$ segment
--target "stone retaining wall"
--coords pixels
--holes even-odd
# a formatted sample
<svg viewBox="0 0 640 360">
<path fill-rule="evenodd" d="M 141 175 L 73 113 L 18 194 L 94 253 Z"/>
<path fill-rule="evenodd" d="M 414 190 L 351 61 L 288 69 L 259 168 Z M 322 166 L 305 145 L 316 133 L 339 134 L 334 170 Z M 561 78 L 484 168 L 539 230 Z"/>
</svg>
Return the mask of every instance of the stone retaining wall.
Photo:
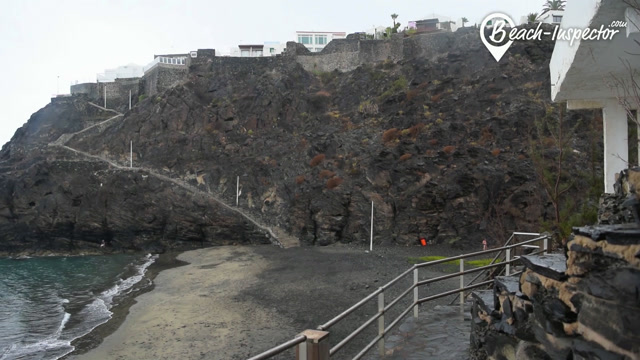
<svg viewBox="0 0 640 360">
<path fill-rule="evenodd" d="M 495 286 L 493 302 L 476 295 L 472 312 L 472 359 L 640 359 L 640 302 L 638 298 L 640 291 L 640 229 L 634 223 L 625 225 L 599 226 L 575 228 L 573 239 L 568 242 L 564 254 L 541 256 L 522 256 L 525 268 L 515 287 Z M 497 278 L 496 284 L 500 284 L 502 280 Z"/>
</svg>

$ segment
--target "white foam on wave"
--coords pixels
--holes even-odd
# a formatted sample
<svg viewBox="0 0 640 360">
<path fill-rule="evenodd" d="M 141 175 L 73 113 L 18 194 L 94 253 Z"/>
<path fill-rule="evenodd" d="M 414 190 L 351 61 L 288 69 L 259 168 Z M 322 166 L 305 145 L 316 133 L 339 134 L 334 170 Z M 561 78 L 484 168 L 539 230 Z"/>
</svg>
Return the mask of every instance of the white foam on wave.
<svg viewBox="0 0 640 360">
<path fill-rule="evenodd" d="M 125 279 L 118 280 L 115 285 L 99 294 L 96 299 L 84 307 L 77 315 L 84 319 L 80 328 L 64 330 L 72 314 L 65 312 L 60 324 L 55 333 L 42 340 L 28 344 L 12 344 L 8 349 L 1 349 L 0 360 L 6 360 L 18 358 L 25 359 L 42 359 L 42 352 L 48 352 L 52 359 L 56 360 L 72 352 L 75 348 L 71 345 L 72 341 L 88 334 L 100 325 L 106 323 L 112 316 L 113 298 L 119 295 L 126 294 L 136 284 L 143 279 L 148 267 L 157 259 L 157 255 L 147 254 L 143 264 L 135 266 L 135 274 Z M 61 303 L 68 303 L 69 299 L 61 299 Z"/>
<path fill-rule="evenodd" d="M 72 314 L 65 312 L 60 324 L 54 333 L 41 340 L 34 343 L 24 344 L 14 343 L 6 349 L 0 355 L 0 360 L 22 358 L 30 359 L 31 358 L 42 358 L 40 355 L 44 352 L 53 352 L 52 355 L 56 360 L 73 351 L 73 348 L 68 340 L 61 340 L 60 337 Z"/>
<path fill-rule="evenodd" d="M 115 285 L 109 289 L 101 293 L 98 297 L 103 300 L 109 309 L 112 307 L 113 298 L 116 296 L 125 294 L 136 284 L 143 279 L 147 269 L 156 260 L 158 256 L 156 255 L 147 254 L 145 257 L 145 262 L 135 267 L 136 271 L 135 275 L 133 275 L 125 279 L 121 279 L 117 281 Z"/>
</svg>

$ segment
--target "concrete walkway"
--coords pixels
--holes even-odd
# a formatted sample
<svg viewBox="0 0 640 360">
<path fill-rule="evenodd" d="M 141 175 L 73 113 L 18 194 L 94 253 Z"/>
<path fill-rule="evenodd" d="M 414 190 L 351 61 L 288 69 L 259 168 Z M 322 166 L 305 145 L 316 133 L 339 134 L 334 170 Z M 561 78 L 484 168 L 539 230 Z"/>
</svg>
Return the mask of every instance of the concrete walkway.
<svg viewBox="0 0 640 360">
<path fill-rule="evenodd" d="M 421 313 L 417 319 L 410 315 L 386 337 L 385 342 L 386 356 L 380 356 L 376 346 L 363 358 L 369 360 L 411 360 L 440 359 L 463 360 L 468 359 L 469 340 L 471 323 L 471 318 L 467 307 L 464 314 L 460 314 L 460 306 L 437 306 L 430 311 Z"/>
</svg>

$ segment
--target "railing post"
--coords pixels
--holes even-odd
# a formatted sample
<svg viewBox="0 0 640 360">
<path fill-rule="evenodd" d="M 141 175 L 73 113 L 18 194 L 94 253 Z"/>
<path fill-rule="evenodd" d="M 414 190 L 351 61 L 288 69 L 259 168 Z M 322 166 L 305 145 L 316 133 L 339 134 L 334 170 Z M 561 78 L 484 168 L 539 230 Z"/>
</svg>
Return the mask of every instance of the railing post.
<svg viewBox="0 0 640 360">
<path fill-rule="evenodd" d="M 378 342 L 379 351 L 381 356 L 385 356 L 385 348 L 384 335 L 383 337 L 385 324 L 384 315 L 384 306 L 385 308 L 384 299 L 384 290 L 378 294 L 378 310 L 381 315 L 378 319 L 378 335 L 382 337 L 380 339 Z"/>
<path fill-rule="evenodd" d="M 464 276 L 461 272 L 464 272 L 464 259 L 460 258 L 460 273 L 461 271 L 460 277 L 459 275 L 460 281 L 460 290 L 461 288 L 460 295 L 460 312 L 463 313 L 464 311 L 464 290 L 461 290 L 465 287 L 464 280 Z"/>
<path fill-rule="evenodd" d="M 414 318 L 417 318 L 419 314 L 419 306 L 417 302 L 418 302 L 419 298 L 419 289 L 417 284 L 419 280 L 418 267 L 415 267 L 413 272 L 414 288 L 413 294 L 414 306 L 413 312 Z"/>
<path fill-rule="evenodd" d="M 506 263 L 505 271 L 505 275 L 508 276 L 510 276 L 510 270 L 511 252 L 511 248 L 507 248 L 506 251 L 505 263 Z"/>
<path fill-rule="evenodd" d="M 545 237 L 543 240 L 543 250 L 544 248 L 543 254 L 547 254 L 549 253 L 548 242 L 549 238 L 550 237 L 546 236 Z"/>
<path fill-rule="evenodd" d="M 329 336 L 329 332 L 317 330 L 305 330 L 300 335 L 306 336 L 306 341 L 299 344 L 296 348 L 296 360 L 329 360 L 329 354 L 330 350 L 328 338 Z"/>
</svg>

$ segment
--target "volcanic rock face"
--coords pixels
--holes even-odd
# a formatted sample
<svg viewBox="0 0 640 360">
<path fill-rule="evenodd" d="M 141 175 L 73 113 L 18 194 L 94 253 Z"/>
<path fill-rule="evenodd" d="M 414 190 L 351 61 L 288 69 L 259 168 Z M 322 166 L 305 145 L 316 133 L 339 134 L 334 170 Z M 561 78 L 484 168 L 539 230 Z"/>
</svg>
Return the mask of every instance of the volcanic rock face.
<svg viewBox="0 0 640 360">
<path fill-rule="evenodd" d="M 536 231 L 551 212 L 528 153 L 534 120 L 545 116 L 549 85 L 548 64 L 554 43 L 547 41 L 514 44 L 500 64 L 483 47 L 477 33 L 468 31 L 448 37 L 450 51 L 437 56 L 408 58 L 398 63 L 389 61 L 361 66 L 351 72 L 307 72 L 292 57 L 254 58 L 215 58 L 210 63 L 191 68 L 186 83 L 144 100 L 122 116 L 62 140 L 69 148 L 46 145 L 64 135 L 115 115 L 95 109 L 80 97 L 51 104 L 35 115 L 0 152 L 0 252 L 33 249 L 80 249 L 93 246 L 106 237 L 117 247 L 133 249 L 266 241 L 265 231 L 206 194 L 235 207 L 237 178 L 240 186 L 239 209 L 258 222 L 309 245 L 369 241 L 371 202 L 374 206 L 374 242 L 412 244 L 421 237 L 462 246 L 479 243 L 492 228 L 504 233 L 509 229 Z M 579 128 L 565 173 L 574 180 L 573 192 L 585 187 L 581 172 L 592 160 L 587 154 L 601 154 L 601 141 L 589 142 L 586 127 Z M 587 113 L 571 113 L 565 117 L 571 123 L 593 121 Z M 133 171 L 118 167 L 129 166 L 129 144 L 133 141 Z"/>
</svg>

